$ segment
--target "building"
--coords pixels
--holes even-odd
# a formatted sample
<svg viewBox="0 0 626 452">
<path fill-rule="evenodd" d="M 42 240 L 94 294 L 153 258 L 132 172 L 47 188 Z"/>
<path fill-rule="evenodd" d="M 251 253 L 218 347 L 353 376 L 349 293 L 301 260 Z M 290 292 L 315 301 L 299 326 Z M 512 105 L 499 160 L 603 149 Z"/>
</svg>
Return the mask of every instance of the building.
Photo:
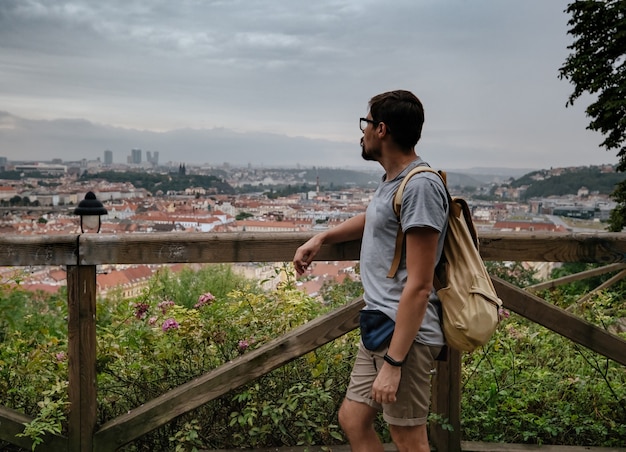
<svg viewBox="0 0 626 452">
<path fill-rule="evenodd" d="M 128 163 L 140 165 L 142 161 L 142 153 L 141 149 L 132 149 L 131 151 L 130 162 Z"/>
<path fill-rule="evenodd" d="M 67 166 L 58 164 L 46 164 L 37 163 L 33 164 L 25 164 L 15 165 L 15 171 L 26 173 L 32 173 L 36 172 L 47 175 L 56 176 L 61 176 L 67 174 Z"/>
<path fill-rule="evenodd" d="M 16 188 L 12 186 L 0 186 L 0 200 L 9 200 L 13 197 L 18 196 L 18 192 Z"/>
<path fill-rule="evenodd" d="M 107 165 L 112 165 L 113 163 L 113 152 L 110 150 L 105 150 L 104 153 L 104 164 Z"/>
<path fill-rule="evenodd" d="M 146 158 L 148 163 L 152 164 L 154 166 L 158 166 L 159 155 L 159 151 L 147 151 L 146 154 Z"/>
</svg>

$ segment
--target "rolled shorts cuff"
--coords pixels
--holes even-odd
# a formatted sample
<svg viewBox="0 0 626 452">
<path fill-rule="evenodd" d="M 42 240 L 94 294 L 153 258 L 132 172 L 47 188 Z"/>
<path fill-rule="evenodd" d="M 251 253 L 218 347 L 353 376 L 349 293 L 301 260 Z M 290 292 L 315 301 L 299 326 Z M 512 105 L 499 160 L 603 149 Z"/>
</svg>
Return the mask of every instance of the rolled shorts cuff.
<svg viewBox="0 0 626 452">
<path fill-rule="evenodd" d="M 372 399 L 361 396 L 353 392 L 348 389 L 345 396 L 348 400 L 355 402 L 362 403 L 375 409 L 378 411 L 382 411 L 382 405 L 378 403 Z"/>
<path fill-rule="evenodd" d="M 387 413 L 383 412 L 383 418 L 388 424 L 397 426 L 401 426 L 410 427 L 423 425 L 427 423 L 427 417 L 413 418 L 398 418 L 390 416 Z"/>
</svg>

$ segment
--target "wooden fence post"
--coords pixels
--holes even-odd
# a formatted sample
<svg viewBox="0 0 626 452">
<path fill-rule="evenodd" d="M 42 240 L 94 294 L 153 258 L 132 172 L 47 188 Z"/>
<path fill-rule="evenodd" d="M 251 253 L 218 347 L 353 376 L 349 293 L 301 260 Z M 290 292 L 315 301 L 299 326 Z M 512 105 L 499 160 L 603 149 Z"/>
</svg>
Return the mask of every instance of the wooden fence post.
<svg viewBox="0 0 626 452">
<path fill-rule="evenodd" d="M 452 430 L 443 428 L 439 422 L 431 422 L 429 434 L 431 443 L 438 452 L 461 452 L 460 416 L 461 396 L 461 352 L 449 348 L 447 361 L 436 361 L 436 373 L 433 378 L 432 389 L 431 411 L 439 415 L 442 419 Z"/>
<path fill-rule="evenodd" d="M 69 392 L 70 409 L 68 419 L 68 452 L 87 452 L 93 450 L 93 437 L 97 420 L 96 367 L 96 265 L 79 266 L 67 265 L 68 304 L 68 318 Z"/>
</svg>

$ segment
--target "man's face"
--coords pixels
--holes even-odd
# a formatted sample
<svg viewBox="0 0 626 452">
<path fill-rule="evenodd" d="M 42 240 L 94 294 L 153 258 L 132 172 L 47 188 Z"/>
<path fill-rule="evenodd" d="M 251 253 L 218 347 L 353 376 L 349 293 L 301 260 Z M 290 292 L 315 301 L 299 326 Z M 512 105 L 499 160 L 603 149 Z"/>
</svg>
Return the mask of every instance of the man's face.
<svg viewBox="0 0 626 452">
<path fill-rule="evenodd" d="M 362 151 L 361 155 L 364 160 L 369 161 L 379 161 L 381 154 L 380 142 L 376 134 L 376 126 L 379 124 L 368 122 L 366 127 L 363 130 L 363 135 L 360 141 Z M 372 121 L 372 117 L 369 113 L 366 118 L 370 121 Z"/>
</svg>

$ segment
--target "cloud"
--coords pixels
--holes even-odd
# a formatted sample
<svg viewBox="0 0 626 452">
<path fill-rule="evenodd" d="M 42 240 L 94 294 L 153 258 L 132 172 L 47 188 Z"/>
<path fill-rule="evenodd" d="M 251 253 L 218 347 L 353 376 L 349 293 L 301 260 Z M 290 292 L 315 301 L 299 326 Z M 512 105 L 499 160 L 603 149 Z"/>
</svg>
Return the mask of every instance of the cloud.
<svg viewBox="0 0 626 452">
<path fill-rule="evenodd" d="M 556 165 L 604 163 L 611 157 L 596 148 L 602 137 L 588 133 L 583 104 L 565 110 L 565 103 L 572 87 L 556 75 L 568 52 L 566 0 L 493 0 L 471 1 L 399 0 L 383 3 L 372 0 L 319 0 L 314 2 L 265 0 L 107 0 L 3 0 L 0 9 L 0 106 L 17 117 L 35 120 L 77 118 L 122 130 L 152 131 L 156 134 L 183 129 L 212 131 L 221 128 L 240 134 L 309 138 L 313 143 L 336 143 L 337 149 L 351 149 L 360 137 L 356 119 L 365 113 L 368 98 L 379 92 L 400 88 L 413 90 L 426 105 L 424 153 L 446 158 L 442 165 L 475 159 L 479 165 L 527 165 L 529 160 Z M 2 154 L 23 156 L 36 150 L 16 145 L 29 140 L 14 140 L 10 149 L 4 141 Z M 75 137 L 89 154 L 105 144 L 106 136 L 90 144 L 85 137 Z M 269 143 L 250 158 L 272 159 L 277 145 Z M 343 151 L 329 154 L 329 163 L 344 164 Z M 297 150 L 279 155 L 295 163 L 300 160 Z M 175 152 L 177 156 L 196 148 L 180 143 Z M 57 134 L 71 140 L 72 129 Z M 61 122 L 50 122 L 51 127 L 62 127 Z"/>
</svg>

